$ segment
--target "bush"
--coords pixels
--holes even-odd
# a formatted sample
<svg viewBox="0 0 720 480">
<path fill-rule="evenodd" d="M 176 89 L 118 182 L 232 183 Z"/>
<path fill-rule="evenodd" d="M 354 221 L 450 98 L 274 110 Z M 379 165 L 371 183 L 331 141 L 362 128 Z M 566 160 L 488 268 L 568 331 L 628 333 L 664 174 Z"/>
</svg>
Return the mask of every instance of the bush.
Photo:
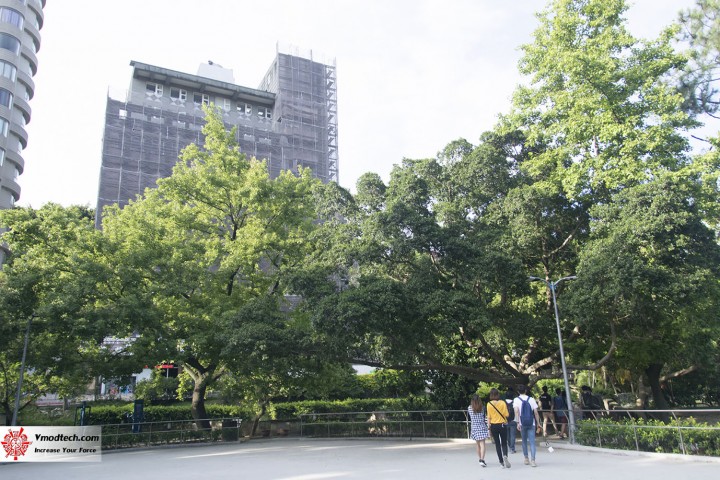
<svg viewBox="0 0 720 480">
<path fill-rule="evenodd" d="M 370 399 L 353 399 L 330 401 L 307 401 L 280 403 L 271 405 L 268 412 L 272 420 L 283 420 L 296 419 L 300 414 L 324 413 L 370 412 L 375 411 L 422 410 L 433 409 L 434 407 L 426 397 L 410 397 L 400 399 L 396 398 Z"/>
<path fill-rule="evenodd" d="M 683 453 L 683 445 L 687 453 L 714 456 L 720 456 L 720 429 L 705 423 L 698 423 L 694 418 L 682 419 L 675 419 L 666 424 L 659 420 L 629 419 L 617 422 L 610 419 L 603 418 L 596 420 L 579 421 L 576 436 L 577 441 L 584 445 L 627 450 L 639 449 L 641 451 L 667 453 Z"/>
<path fill-rule="evenodd" d="M 134 389 L 135 398 L 143 399 L 147 401 L 162 400 L 171 400 L 176 399 L 178 395 L 179 379 L 175 377 L 166 378 L 153 371 L 152 378 L 138 382 Z"/>
</svg>

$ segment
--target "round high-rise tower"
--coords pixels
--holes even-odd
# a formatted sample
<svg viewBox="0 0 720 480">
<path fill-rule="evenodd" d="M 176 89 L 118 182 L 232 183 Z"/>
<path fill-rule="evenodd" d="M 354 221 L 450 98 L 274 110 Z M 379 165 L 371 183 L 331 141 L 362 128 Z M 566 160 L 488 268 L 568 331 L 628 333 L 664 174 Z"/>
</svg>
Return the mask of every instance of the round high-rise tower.
<svg viewBox="0 0 720 480">
<path fill-rule="evenodd" d="M 34 94 L 34 86 L 33 77 L 38 69 L 37 54 L 40 47 L 40 31 L 44 21 L 43 10 L 47 0 L 0 0 L 0 208 L 11 208 L 20 197 L 20 188 L 17 177 L 24 171 L 24 162 L 22 153 L 28 142 L 27 133 L 25 127 L 30 120 L 31 114 L 29 103 Z"/>
</svg>

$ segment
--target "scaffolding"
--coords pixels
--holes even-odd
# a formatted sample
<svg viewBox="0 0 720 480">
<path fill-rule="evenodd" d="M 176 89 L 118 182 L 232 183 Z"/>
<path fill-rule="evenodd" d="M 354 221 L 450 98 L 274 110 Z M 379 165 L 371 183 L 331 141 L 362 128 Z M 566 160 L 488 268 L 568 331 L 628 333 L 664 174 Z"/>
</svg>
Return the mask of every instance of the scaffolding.
<svg viewBox="0 0 720 480">
<path fill-rule="evenodd" d="M 303 56 L 284 54 L 280 50 L 257 91 L 237 86 L 238 91 L 230 96 L 215 95 L 213 103 L 222 107 L 223 119 L 228 128 L 235 127 L 240 150 L 248 156 L 266 160 L 271 177 L 276 177 L 284 170 L 297 171 L 299 167 L 310 168 L 314 176 L 325 182 L 338 181 L 337 108 L 336 72 L 334 63 L 320 63 Z M 201 130 L 204 123 L 204 114 L 199 105 L 187 99 L 181 99 L 161 94 L 171 90 L 174 81 L 194 80 L 197 89 L 202 90 L 205 79 L 142 64 L 135 64 L 134 82 L 125 96 L 109 91 L 106 109 L 96 223 L 100 227 L 102 207 L 111 204 L 124 206 L 147 188 L 154 188 L 158 179 L 169 176 L 183 148 L 192 143 L 201 145 L 204 140 Z M 147 78 L 159 85 L 161 80 L 167 83 L 153 92 L 145 88 Z M 227 91 L 232 92 L 233 85 L 226 85 Z"/>
</svg>

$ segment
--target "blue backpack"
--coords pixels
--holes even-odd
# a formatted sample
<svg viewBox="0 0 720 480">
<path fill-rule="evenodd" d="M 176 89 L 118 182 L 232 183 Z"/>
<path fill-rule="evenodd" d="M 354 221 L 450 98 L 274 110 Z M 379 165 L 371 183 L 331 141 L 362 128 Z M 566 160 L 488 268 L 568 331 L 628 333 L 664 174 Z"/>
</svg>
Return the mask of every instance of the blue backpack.
<svg viewBox="0 0 720 480">
<path fill-rule="evenodd" d="M 532 408 L 529 402 L 529 398 L 528 400 L 519 399 L 522 401 L 520 415 L 520 420 L 521 424 L 525 426 L 532 425 L 534 421 L 534 417 Z"/>
</svg>

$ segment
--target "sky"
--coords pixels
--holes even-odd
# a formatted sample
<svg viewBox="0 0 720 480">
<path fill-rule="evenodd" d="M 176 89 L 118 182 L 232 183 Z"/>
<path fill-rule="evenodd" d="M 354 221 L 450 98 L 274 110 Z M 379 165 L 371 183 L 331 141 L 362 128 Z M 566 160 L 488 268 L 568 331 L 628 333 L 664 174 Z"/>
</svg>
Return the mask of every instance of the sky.
<svg viewBox="0 0 720 480">
<path fill-rule="evenodd" d="M 256 88 L 275 57 L 277 45 L 290 45 L 336 61 L 338 92 L 339 183 L 352 191 L 360 175 L 375 171 L 387 182 L 392 167 L 404 158 L 432 158 L 449 142 L 462 137 L 476 145 L 481 133 L 492 128 L 498 115 L 509 111 L 512 92 L 524 81 L 517 72 L 521 44 L 530 43 L 538 23 L 535 13 L 545 7 L 545 0 L 62 0 L 48 0 L 45 10 L 35 94 L 31 101 L 32 121 L 26 126 L 30 140 L 23 154 L 26 166 L 18 181 L 22 190 L 18 205 L 38 208 L 47 203 L 96 206 L 104 117 L 108 91 L 121 92 L 129 88 L 132 60 L 193 74 L 209 60 L 233 70 L 237 85 Z M 679 10 L 691 7 L 695 0 L 629 0 L 629 30 L 637 37 L 652 38 L 677 17 Z"/>
</svg>

